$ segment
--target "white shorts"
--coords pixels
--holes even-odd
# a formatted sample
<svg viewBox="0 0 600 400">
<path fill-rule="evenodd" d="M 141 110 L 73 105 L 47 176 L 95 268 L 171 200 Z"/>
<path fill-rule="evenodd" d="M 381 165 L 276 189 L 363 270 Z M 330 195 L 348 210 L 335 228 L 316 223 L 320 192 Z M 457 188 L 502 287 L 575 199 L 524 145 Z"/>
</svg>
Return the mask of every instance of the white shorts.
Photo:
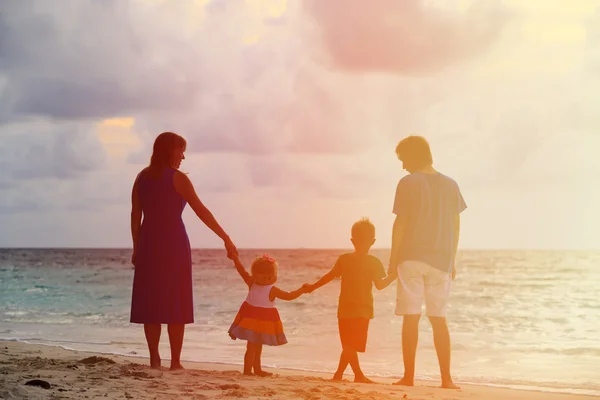
<svg viewBox="0 0 600 400">
<path fill-rule="evenodd" d="M 423 300 L 425 301 L 426 311 L 426 315 L 430 317 L 446 317 L 447 307 L 450 294 L 452 281 L 450 272 L 444 272 L 420 261 L 406 261 L 398 265 L 398 276 L 396 310 L 395 311 L 396 315 L 421 315 Z"/>
</svg>

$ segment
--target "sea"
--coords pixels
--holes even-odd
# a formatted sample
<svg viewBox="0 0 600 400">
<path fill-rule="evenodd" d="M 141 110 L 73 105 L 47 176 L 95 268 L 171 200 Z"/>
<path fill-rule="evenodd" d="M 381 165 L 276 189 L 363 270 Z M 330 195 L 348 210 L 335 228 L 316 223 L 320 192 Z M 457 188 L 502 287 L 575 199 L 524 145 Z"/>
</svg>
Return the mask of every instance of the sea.
<svg viewBox="0 0 600 400">
<path fill-rule="evenodd" d="M 453 285 L 448 317 L 453 346 L 452 363 L 453 376 L 458 383 L 507 387 L 530 390 L 600 395 L 600 252 L 576 251 L 465 251 L 458 254 L 458 273 Z M 0 249 L 0 339 L 55 346 L 84 351 L 148 357 L 142 326 L 129 323 L 133 272 L 129 249 Z M 227 331 L 248 290 L 222 249 L 195 249 L 193 255 L 195 323 L 186 326 L 182 360 L 242 365 L 246 342 L 230 340 Z M 318 290 L 290 302 L 278 300 L 277 304 L 289 343 L 278 347 L 264 347 L 262 363 L 268 367 L 332 373 L 336 369 L 341 348 L 337 330 L 336 312 L 340 286 L 338 279 Z M 381 291 L 374 289 L 375 317 L 371 322 L 366 353 L 359 355 L 363 369 L 369 377 L 401 377 L 403 371 L 401 341 L 402 318 L 395 315 L 396 283 Z M 339 255 L 350 250 L 278 249 L 248 249 L 240 251 L 242 261 L 247 264 L 255 257 L 267 252 L 279 262 L 278 286 L 285 290 L 292 290 L 307 282 L 313 282 L 329 270 Z M 434 382 L 439 381 L 439 372 L 430 325 L 426 318 L 421 318 L 416 378 Z M 168 339 L 165 328 L 161 343 L 161 358 L 169 359 Z M 388 259 L 389 249 L 374 249 L 371 253 L 384 261 Z"/>
</svg>

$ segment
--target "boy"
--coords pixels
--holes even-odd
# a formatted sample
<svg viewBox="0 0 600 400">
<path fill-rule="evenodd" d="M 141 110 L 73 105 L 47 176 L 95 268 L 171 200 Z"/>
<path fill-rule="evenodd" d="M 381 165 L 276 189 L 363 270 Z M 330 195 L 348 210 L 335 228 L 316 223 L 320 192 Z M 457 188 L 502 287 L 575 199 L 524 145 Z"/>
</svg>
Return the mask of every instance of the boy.
<svg viewBox="0 0 600 400">
<path fill-rule="evenodd" d="M 309 293 L 330 282 L 337 277 L 341 277 L 341 289 L 338 307 L 338 325 L 342 348 L 338 369 L 332 379 L 340 382 L 349 363 L 355 375 L 355 382 L 364 383 L 374 383 L 365 376 L 360 367 L 357 352 L 365 352 L 366 346 L 369 322 L 373 317 L 373 305 L 372 284 L 379 290 L 383 289 L 397 278 L 393 275 L 387 277 L 380 259 L 368 254 L 375 241 L 375 226 L 367 219 L 361 219 L 352 226 L 352 241 L 355 251 L 341 255 L 330 272 L 325 275 L 313 284 L 308 284 L 306 289 Z"/>
</svg>

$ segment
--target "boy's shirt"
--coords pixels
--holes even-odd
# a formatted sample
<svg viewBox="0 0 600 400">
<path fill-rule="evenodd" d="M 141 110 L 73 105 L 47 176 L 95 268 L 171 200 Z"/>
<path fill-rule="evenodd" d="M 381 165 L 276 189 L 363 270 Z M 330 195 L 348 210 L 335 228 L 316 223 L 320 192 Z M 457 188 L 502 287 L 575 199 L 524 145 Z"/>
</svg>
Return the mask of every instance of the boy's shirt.
<svg viewBox="0 0 600 400">
<path fill-rule="evenodd" d="M 374 280 L 384 278 L 386 275 L 383 265 L 377 257 L 370 255 L 358 255 L 354 253 L 348 253 L 340 256 L 332 269 L 334 276 L 341 277 L 341 288 L 338 307 L 338 318 L 363 318 L 372 319 L 374 315 L 373 308 L 373 304 L 372 285 Z"/>
</svg>

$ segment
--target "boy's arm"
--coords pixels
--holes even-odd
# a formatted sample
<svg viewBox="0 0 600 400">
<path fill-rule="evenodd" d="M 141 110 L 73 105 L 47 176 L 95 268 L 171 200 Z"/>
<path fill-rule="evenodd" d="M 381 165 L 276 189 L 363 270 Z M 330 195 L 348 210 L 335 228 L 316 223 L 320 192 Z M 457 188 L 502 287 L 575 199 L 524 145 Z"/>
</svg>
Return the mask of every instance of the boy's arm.
<svg viewBox="0 0 600 400">
<path fill-rule="evenodd" d="M 374 284 L 377 290 L 382 290 L 384 289 L 397 279 L 397 274 L 391 274 L 387 276 L 387 277 L 375 280 L 374 279 Z"/>
<path fill-rule="evenodd" d="M 234 257 L 233 260 L 237 271 L 249 288 L 251 286 L 253 282 L 252 278 L 248 273 L 244 267 L 239 259 L 239 257 Z"/>
<path fill-rule="evenodd" d="M 269 296 L 271 301 L 277 298 L 288 301 L 294 300 L 301 296 L 302 294 L 306 293 L 304 285 L 302 287 L 297 289 L 291 292 L 284 291 L 274 286 L 271 290 Z"/>
<path fill-rule="evenodd" d="M 308 287 L 308 292 L 310 293 L 319 288 L 332 281 L 337 275 L 337 274 L 334 266 L 334 268 L 322 277 L 316 282 L 312 284 L 307 285 Z"/>
</svg>

